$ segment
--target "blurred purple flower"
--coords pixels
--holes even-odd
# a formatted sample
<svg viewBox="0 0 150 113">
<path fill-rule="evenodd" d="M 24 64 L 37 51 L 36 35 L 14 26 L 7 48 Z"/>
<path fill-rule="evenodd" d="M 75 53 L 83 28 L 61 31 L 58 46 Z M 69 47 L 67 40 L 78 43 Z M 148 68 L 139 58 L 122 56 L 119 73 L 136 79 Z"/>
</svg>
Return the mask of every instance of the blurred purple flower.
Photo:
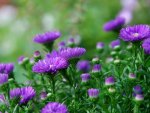
<svg viewBox="0 0 150 113">
<path fill-rule="evenodd" d="M 90 62 L 86 60 L 81 60 L 80 62 L 79 60 L 76 66 L 76 68 L 80 71 L 84 72 L 84 73 L 89 71 L 90 69 Z"/>
<path fill-rule="evenodd" d="M 35 90 L 30 86 L 26 87 L 24 87 L 20 89 L 21 91 L 20 95 L 21 101 L 20 99 L 20 104 L 25 104 L 33 98 L 36 94 Z"/>
<path fill-rule="evenodd" d="M 4 74 L 0 73 L 0 85 L 4 84 L 4 83 L 8 82 L 8 74 Z"/>
<path fill-rule="evenodd" d="M 120 40 L 118 39 L 116 40 L 115 40 L 110 43 L 110 47 L 113 49 L 118 46 L 120 46 Z"/>
<path fill-rule="evenodd" d="M 40 51 L 35 51 L 33 56 L 36 58 L 41 56 L 41 55 Z"/>
<path fill-rule="evenodd" d="M 90 98 L 97 98 L 99 94 L 99 90 L 98 89 L 90 88 L 92 89 L 88 89 L 88 94 Z"/>
<path fill-rule="evenodd" d="M 133 89 L 134 93 L 138 94 L 142 94 L 142 87 L 139 85 L 137 85 L 133 87 Z"/>
<path fill-rule="evenodd" d="M 95 64 L 93 67 L 92 72 L 96 73 L 101 71 L 101 65 L 99 64 Z"/>
<path fill-rule="evenodd" d="M 10 74 L 12 71 L 13 73 L 14 65 L 13 63 L 9 63 L 3 64 L 5 63 L 0 63 L 0 73 Z"/>
<path fill-rule="evenodd" d="M 66 47 L 66 43 L 63 41 L 59 43 L 58 44 L 58 49 L 60 50 L 65 48 Z"/>
<path fill-rule="evenodd" d="M 120 37 L 122 40 L 131 42 L 140 41 L 142 40 L 150 37 L 150 27 L 147 25 L 135 25 L 133 26 L 129 26 L 125 28 L 122 28 L 120 32 Z"/>
<path fill-rule="evenodd" d="M 90 74 L 88 73 L 85 73 L 81 74 L 82 83 L 83 82 L 87 82 L 90 78 Z"/>
<path fill-rule="evenodd" d="M 69 64 L 68 64 L 67 60 L 66 60 L 63 58 L 59 57 L 55 57 L 55 59 L 53 56 L 52 58 L 48 58 L 43 60 L 38 61 L 32 68 L 32 71 L 38 73 L 53 73 L 51 74 L 55 73 L 60 70 L 63 69 L 67 68 Z"/>
<path fill-rule="evenodd" d="M 105 85 L 109 86 L 110 85 L 114 85 L 115 81 L 114 77 L 112 76 L 105 78 Z"/>
<path fill-rule="evenodd" d="M 56 102 L 49 102 L 41 111 L 41 113 L 68 113 L 67 107 L 63 104 Z"/>
<path fill-rule="evenodd" d="M 42 100 L 46 98 L 47 97 L 47 93 L 44 91 L 40 93 L 40 99 Z"/>
<path fill-rule="evenodd" d="M 104 47 L 104 43 L 102 42 L 98 42 L 96 46 L 96 49 L 103 49 Z"/>
<path fill-rule="evenodd" d="M 21 93 L 21 89 L 19 88 L 15 88 L 11 90 L 10 91 L 9 95 L 10 93 L 10 99 L 17 98 L 19 98 Z"/>
<path fill-rule="evenodd" d="M 51 32 L 47 32 L 42 34 L 38 34 L 34 37 L 33 41 L 36 43 L 38 43 L 43 44 L 52 42 L 61 36 L 61 33 L 57 31 L 53 31 Z"/>
<path fill-rule="evenodd" d="M 150 38 L 146 39 L 143 41 L 143 42 L 142 46 L 146 54 L 150 54 Z"/>
<path fill-rule="evenodd" d="M 111 31 L 117 30 L 121 28 L 124 24 L 125 23 L 125 19 L 120 17 L 119 17 L 115 18 L 115 19 L 108 22 L 104 24 L 103 28 L 106 32 Z"/>
<path fill-rule="evenodd" d="M 136 93 L 135 98 L 136 101 L 140 101 L 144 100 L 144 98 L 143 94 L 137 94 Z"/>
<path fill-rule="evenodd" d="M 24 60 L 25 57 L 24 56 L 20 56 L 18 59 L 18 64 L 22 64 Z"/>
</svg>

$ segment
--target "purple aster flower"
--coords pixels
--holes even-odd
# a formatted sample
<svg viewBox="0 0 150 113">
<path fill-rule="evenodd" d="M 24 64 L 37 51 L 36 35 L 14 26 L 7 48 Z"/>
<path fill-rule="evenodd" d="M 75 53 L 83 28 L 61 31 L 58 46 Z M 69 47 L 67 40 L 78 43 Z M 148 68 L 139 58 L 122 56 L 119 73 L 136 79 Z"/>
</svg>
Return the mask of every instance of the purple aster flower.
<svg viewBox="0 0 150 113">
<path fill-rule="evenodd" d="M 4 63 L 0 63 L 0 73 L 4 73 L 5 67 L 6 65 Z"/>
<path fill-rule="evenodd" d="M 113 49 L 120 46 L 120 40 L 118 39 L 116 40 L 115 40 L 110 43 L 110 47 Z"/>
<path fill-rule="evenodd" d="M 9 63 L 5 65 L 5 69 L 4 73 L 8 74 L 12 73 L 14 68 L 14 64 L 13 63 Z"/>
<path fill-rule="evenodd" d="M 136 93 L 135 98 L 136 101 L 140 101 L 144 100 L 144 98 L 143 94 L 137 94 Z"/>
<path fill-rule="evenodd" d="M 137 85 L 133 87 L 133 89 L 134 93 L 139 94 L 143 93 L 142 92 L 142 87 L 139 85 Z"/>
<path fill-rule="evenodd" d="M 35 51 L 33 56 L 36 58 L 41 56 L 41 55 L 40 51 Z"/>
<path fill-rule="evenodd" d="M 68 111 L 66 105 L 56 102 L 49 102 L 41 111 L 41 113 L 68 113 Z"/>
<path fill-rule="evenodd" d="M 20 56 L 18 59 L 18 64 L 22 64 L 23 61 L 25 57 L 24 56 Z"/>
<path fill-rule="evenodd" d="M 59 43 L 58 44 L 58 49 L 60 50 L 65 48 L 66 47 L 66 43 L 63 41 Z"/>
<path fill-rule="evenodd" d="M 143 42 L 142 46 L 146 54 L 150 54 L 150 38 L 146 39 L 143 41 Z"/>
<path fill-rule="evenodd" d="M 102 42 L 98 42 L 96 46 L 96 49 L 99 50 L 103 49 L 104 47 L 104 43 Z"/>
<path fill-rule="evenodd" d="M 88 73 L 83 73 L 85 74 L 81 74 L 82 83 L 83 82 L 87 82 L 90 78 L 90 74 Z"/>
<path fill-rule="evenodd" d="M 72 48 L 68 48 L 62 49 L 60 52 L 59 50 L 59 54 L 60 56 L 65 58 L 66 59 L 78 58 L 79 57 L 83 55 L 86 51 L 84 48 L 76 47 Z"/>
<path fill-rule="evenodd" d="M 10 99 L 17 98 L 19 98 L 21 93 L 21 89 L 19 88 L 15 88 L 11 90 L 10 89 L 9 95 L 10 93 Z"/>
<path fill-rule="evenodd" d="M 43 60 L 38 61 L 32 68 L 32 71 L 38 73 L 52 73 L 52 74 L 62 69 L 63 69 L 67 68 L 69 64 L 68 63 L 66 59 L 59 57 L 54 57 L 50 58 L 47 58 Z"/>
<path fill-rule="evenodd" d="M 122 40 L 131 42 L 140 41 L 149 37 L 150 37 L 150 27 L 147 25 L 135 25 L 133 26 L 129 26 L 125 28 L 122 28 L 120 32 L 120 37 Z"/>
<path fill-rule="evenodd" d="M 2 94 L 0 94 L 0 103 L 5 103 L 6 99 L 5 101 L 5 96 Z"/>
<path fill-rule="evenodd" d="M 45 44 L 48 43 L 52 42 L 61 36 L 61 33 L 57 31 L 51 31 L 53 32 L 48 32 L 41 34 L 36 35 L 33 40 L 35 43 Z"/>
<path fill-rule="evenodd" d="M 121 17 L 119 17 L 115 18 L 115 19 L 108 22 L 104 24 L 103 28 L 106 32 L 111 31 L 117 30 L 121 28 L 125 23 L 125 19 Z"/>
<path fill-rule="evenodd" d="M 110 86 L 110 85 L 114 85 L 115 81 L 114 77 L 110 76 L 110 77 L 105 78 L 105 85 Z"/>
<path fill-rule="evenodd" d="M 4 83 L 8 82 L 8 74 L 4 74 L 0 73 L 0 85 L 4 84 Z"/>
<path fill-rule="evenodd" d="M 132 73 L 130 73 L 128 77 L 131 79 L 135 79 L 136 77 L 136 75 Z"/>
<path fill-rule="evenodd" d="M 99 64 L 95 64 L 93 67 L 92 72 L 95 73 L 102 71 L 101 70 L 101 65 Z"/>
<path fill-rule="evenodd" d="M 41 91 L 40 98 L 42 100 L 43 100 L 47 97 L 47 93 L 43 91 L 42 93 Z"/>
<path fill-rule="evenodd" d="M 84 72 L 88 72 L 90 69 L 90 62 L 86 60 L 81 60 L 80 62 L 79 60 L 76 66 L 76 68 L 80 71 Z"/>
<path fill-rule="evenodd" d="M 21 91 L 20 95 L 21 101 L 20 99 L 20 104 L 25 104 L 29 101 L 34 97 L 36 93 L 34 89 L 30 86 L 29 87 L 25 87 L 20 89 Z"/>
<path fill-rule="evenodd" d="M 90 88 L 92 89 L 88 89 L 88 94 L 90 98 L 97 98 L 99 94 L 99 90 L 98 89 Z"/>
</svg>

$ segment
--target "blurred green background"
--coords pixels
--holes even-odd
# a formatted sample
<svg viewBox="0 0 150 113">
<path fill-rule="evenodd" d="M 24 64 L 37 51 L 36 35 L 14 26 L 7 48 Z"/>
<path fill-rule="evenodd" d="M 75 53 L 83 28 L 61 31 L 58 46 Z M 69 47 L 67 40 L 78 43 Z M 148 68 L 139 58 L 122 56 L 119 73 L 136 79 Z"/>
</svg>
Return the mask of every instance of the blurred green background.
<svg viewBox="0 0 150 113">
<path fill-rule="evenodd" d="M 41 50 L 43 46 L 33 43 L 32 39 L 35 34 L 57 29 L 61 31 L 63 35 L 59 40 L 67 39 L 71 36 L 80 35 L 82 42 L 82 46 L 87 48 L 89 54 L 90 56 L 94 49 L 97 41 L 103 41 L 107 43 L 114 39 L 118 38 L 118 34 L 111 32 L 107 33 L 103 31 L 103 24 L 108 21 L 115 18 L 118 13 L 122 9 L 121 0 L 0 0 L 0 62 L 16 62 L 18 57 L 21 55 L 29 56 L 30 57 L 35 50 Z M 129 24 L 140 24 L 138 23 L 149 24 L 150 22 L 149 18 L 150 16 L 150 0 L 139 0 L 134 11 L 133 12 L 133 16 L 132 20 Z M 123 0 L 126 1 L 131 1 L 129 0 Z"/>
</svg>

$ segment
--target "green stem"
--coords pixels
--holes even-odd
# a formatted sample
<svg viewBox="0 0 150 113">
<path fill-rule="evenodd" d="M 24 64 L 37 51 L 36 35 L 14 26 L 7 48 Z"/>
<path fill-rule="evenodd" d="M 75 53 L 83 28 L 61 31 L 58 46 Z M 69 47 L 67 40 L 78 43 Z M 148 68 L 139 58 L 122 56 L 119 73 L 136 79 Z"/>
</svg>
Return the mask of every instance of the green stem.
<svg viewBox="0 0 150 113">
<path fill-rule="evenodd" d="M 51 80 L 50 78 L 52 85 L 52 90 L 54 102 L 56 100 L 56 96 L 55 85 L 55 81 L 53 75 L 50 75 Z"/>
<path fill-rule="evenodd" d="M 14 113 L 19 113 L 19 105 L 17 104 L 14 109 L 13 112 Z"/>
<path fill-rule="evenodd" d="M 139 113 L 139 105 L 135 104 L 134 109 L 134 113 Z"/>
</svg>

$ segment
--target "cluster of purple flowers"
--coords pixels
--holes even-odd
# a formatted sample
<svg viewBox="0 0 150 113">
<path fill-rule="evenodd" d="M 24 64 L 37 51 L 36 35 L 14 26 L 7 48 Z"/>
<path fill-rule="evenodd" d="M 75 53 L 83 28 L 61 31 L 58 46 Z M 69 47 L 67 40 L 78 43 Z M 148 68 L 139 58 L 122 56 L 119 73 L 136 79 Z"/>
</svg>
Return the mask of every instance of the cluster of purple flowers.
<svg viewBox="0 0 150 113">
<path fill-rule="evenodd" d="M 30 101 L 36 94 L 35 90 L 30 86 L 26 87 L 20 88 L 17 88 L 10 90 L 10 98 L 12 99 L 16 98 L 20 99 L 20 102 L 18 103 L 23 104 L 29 103 L 27 102 Z"/>
</svg>

